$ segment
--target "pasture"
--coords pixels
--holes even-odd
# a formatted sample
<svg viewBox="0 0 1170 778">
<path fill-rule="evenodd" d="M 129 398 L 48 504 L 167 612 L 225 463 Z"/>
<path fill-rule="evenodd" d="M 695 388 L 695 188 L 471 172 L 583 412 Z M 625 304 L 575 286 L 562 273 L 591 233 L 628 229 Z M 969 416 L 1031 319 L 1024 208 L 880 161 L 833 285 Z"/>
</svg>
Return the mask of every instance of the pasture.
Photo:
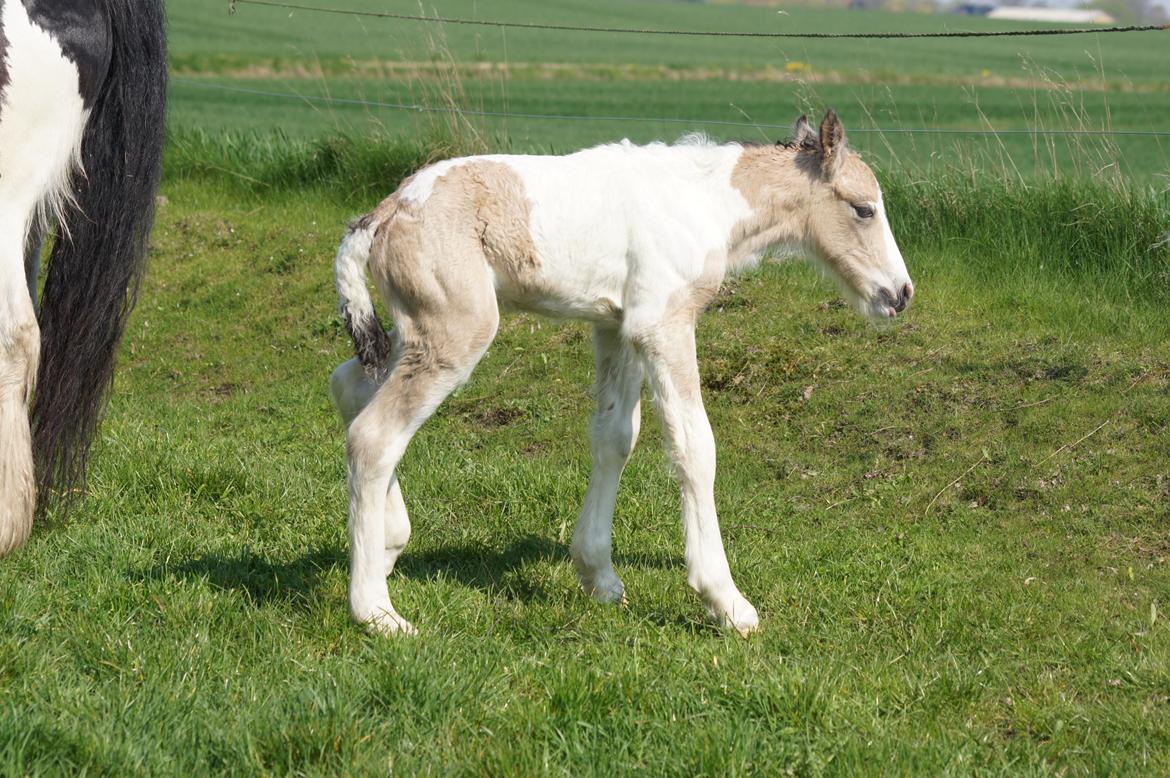
<svg viewBox="0 0 1170 778">
<path fill-rule="evenodd" d="M 561 152 L 625 137 L 642 143 L 700 129 L 722 139 L 773 140 L 783 137 L 796 115 L 834 105 L 854 130 L 850 141 L 880 165 L 898 169 L 997 168 L 1027 174 L 1076 171 L 1090 176 L 1117 168 L 1132 179 L 1163 181 L 1170 162 L 1170 136 L 1054 137 L 1013 133 L 1020 130 L 1170 130 L 1163 31 L 1122 35 L 903 41 L 859 40 L 829 41 L 653 37 L 429 25 L 241 5 L 235 18 L 214 3 L 176 5 L 171 12 L 173 65 L 172 129 L 205 128 L 242 134 L 278 129 L 294 138 L 341 132 L 359 135 L 414 136 L 448 124 L 440 117 L 377 107 L 376 103 L 417 104 L 496 112 L 586 117 L 570 120 L 482 118 L 477 127 L 490 147 Z M 653 1 L 559 4 L 541 10 L 541 22 L 689 29 L 836 32 L 998 30 L 1029 25 L 958 16 L 786 9 Z M 531 6 L 517 2 L 492 3 L 490 16 L 472 0 L 451 0 L 426 6 L 448 16 L 526 20 Z M 996 138 L 902 133 L 902 129 L 923 127 L 1010 131 Z M 345 8 L 419 13 L 416 3 L 355 0 Z M 227 91 L 221 87 L 280 93 L 282 98 Z M 743 122 L 738 128 L 702 122 Z"/>
<path fill-rule="evenodd" d="M 416 640 L 380 640 L 352 625 L 346 612 L 345 441 L 325 391 L 330 370 L 352 354 L 336 309 L 331 260 L 343 227 L 427 158 L 463 148 L 560 149 L 616 137 L 676 137 L 686 126 L 603 122 L 451 123 L 361 106 L 329 106 L 199 88 L 198 83 L 390 101 L 441 98 L 451 77 L 355 70 L 349 60 L 433 61 L 418 26 L 284 13 L 244 5 L 230 18 L 219 3 L 172 3 L 171 145 L 148 274 L 124 344 L 114 394 L 93 458 L 88 499 L 68 522 L 50 515 L 24 550 L 0 562 L 0 774 L 617 774 L 1157 774 L 1170 771 L 1170 472 L 1170 260 L 1166 162 L 1158 138 L 1059 140 L 1049 153 L 1026 136 L 972 141 L 851 136 L 878 157 L 893 225 L 919 292 L 909 313 L 887 328 L 864 323 L 808 265 L 777 262 L 727 284 L 699 328 L 700 371 L 720 454 L 716 498 L 736 580 L 759 609 L 764 630 L 747 640 L 712 628 L 685 583 L 677 495 L 648 402 L 641 440 L 622 481 L 615 523 L 615 563 L 628 588 L 628 607 L 603 608 L 579 593 L 566 548 L 588 477 L 591 362 L 587 327 L 512 314 L 476 374 L 417 435 L 400 473 L 415 532 L 390 582 L 395 603 L 421 630 Z M 452 28 L 443 47 L 464 64 L 516 62 L 515 73 L 461 76 L 462 106 L 525 112 L 718 118 L 788 124 L 803 108 L 835 101 L 849 126 L 1026 126 L 1039 110 L 1050 125 L 1170 130 L 1161 36 L 1100 37 L 956 43 L 760 43 L 493 35 Z M 776 9 L 617 0 L 540 9 L 547 21 L 754 30 Z M 815 28 L 924 29 L 955 18 L 791 10 L 792 23 Z M 1051 85 L 1009 83 L 1023 57 L 1053 74 Z M 804 62 L 834 77 L 789 81 L 784 61 Z M 784 75 L 752 81 L 770 45 Z M 493 3 L 492 18 L 525 18 L 525 3 Z M 348 0 L 347 6 L 413 10 L 408 2 Z M 440 2 L 441 13 L 471 15 L 473 2 Z"/>
</svg>

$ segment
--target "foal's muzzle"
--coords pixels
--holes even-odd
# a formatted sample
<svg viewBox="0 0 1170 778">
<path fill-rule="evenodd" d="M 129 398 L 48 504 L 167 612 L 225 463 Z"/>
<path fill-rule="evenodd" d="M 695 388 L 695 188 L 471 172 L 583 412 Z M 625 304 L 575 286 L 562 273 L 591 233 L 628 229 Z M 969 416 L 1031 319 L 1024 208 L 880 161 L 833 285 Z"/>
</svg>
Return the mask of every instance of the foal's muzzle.
<svg viewBox="0 0 1170 778">
<path fill-rule="evenodd" d="M 882 287 L 879 292 L 882 301 L 886 306 L 888 315 L 892 317 L 906 309 L 910 303 L 910 301 L 914 294 L 913 284 L 907 280 L 896 293 L 889 288 Z"/>
</svg>

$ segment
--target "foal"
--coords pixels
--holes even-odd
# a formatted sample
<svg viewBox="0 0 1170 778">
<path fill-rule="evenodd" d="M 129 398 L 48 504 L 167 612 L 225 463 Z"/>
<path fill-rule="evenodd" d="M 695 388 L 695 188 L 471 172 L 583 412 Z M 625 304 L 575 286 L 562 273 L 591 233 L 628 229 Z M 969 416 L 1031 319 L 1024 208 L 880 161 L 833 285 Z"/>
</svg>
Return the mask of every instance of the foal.
<svg viewBox="0 0 1170 778">
<path fill-rule="evenodd" d="M 641 384 L 648 379 L 681 491 L 688 580 L 719 623 L 745 634 L 758 628 L 757 613 L 732 580 L 719 530 L 714 502 L 715 444 L 701 398 L 695 346 L 695 321 L 728 273 L 751 267 L 769 246 L 804 247 L 827 267 L 862 311 L 874 318 L 893 317 L 907 306 L 914 290 L 888 224 L 876 176 L 847 147 L 839 117 L 830 110 L 816 133 L 803 116 L 796 122 L 793 142 L 772 146 L 713 145 L 704 141 L 636 146 L 624 141 L 563 156 L 480 156 L 443 161 L 420 171 L 348 231 L 336 258 L 336 277 L 343 315 L 358 356 L 337 368 L 331 379 L 332 397 L 348 426 L 350 571 L 349 600 L 352 617 L 379 633 L 415 632 L 391 605 L 386 579 L 409 538 L 410 525 L 395 471 L 411 438 L 447 395 L 467 379 L 497 333 L 499 303 L 559 317 L 582 319 L 593 323 L 598 405 L 592 424 L 592 470 L 571 553 L 581 587 L 600 602 L 622 602 L 625 590 L 611 563 L 612 521 L 619 478 L 639 432 Z M 396 323 L 391 333 L 383 331 L 366 286 L 367 266 Z"/>
</svg>

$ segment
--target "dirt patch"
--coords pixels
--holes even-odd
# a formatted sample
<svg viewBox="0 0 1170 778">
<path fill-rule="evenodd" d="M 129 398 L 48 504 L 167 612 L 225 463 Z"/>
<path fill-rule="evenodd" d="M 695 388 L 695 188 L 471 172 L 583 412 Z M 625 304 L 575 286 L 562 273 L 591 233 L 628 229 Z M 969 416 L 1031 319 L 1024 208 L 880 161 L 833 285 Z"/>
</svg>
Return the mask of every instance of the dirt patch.
<svg viewBox="0 0 1170 778">
<path fill-rule="evenodd" d="M 247 391 L 245 387 L 237 383 L 227 382 L 203 389 L 202 394 L 214 402 L 221 402 L 237 394 L 243 393 Z"/>
<path fill-rule="evenodd" d="M 750 309 L 754 307 L 748 297 L 742 293 L 737 285 L 729 284 L 724 284 L 707 306 L 707 310 L 720 311 L 743 309 Z"/>
<path fill-rule="evenodd" d="M 547 451 L 549 447 L 546 443 L 539 441 L 534 441 L 525 445 L 521 450 L 522 455 L 529 458 L 536 458 L 544 455 Z"/>
<path fill-rule="evenodd" d="M 465 418 L 478 425 L 487 428 L 498 428 L 508 426 L 516 422 L 525 416 L 524 412 L 516 408 L 502 407 L 487 407 L 485 408 L 476 408 L 465 413 Z"/>
</svg>

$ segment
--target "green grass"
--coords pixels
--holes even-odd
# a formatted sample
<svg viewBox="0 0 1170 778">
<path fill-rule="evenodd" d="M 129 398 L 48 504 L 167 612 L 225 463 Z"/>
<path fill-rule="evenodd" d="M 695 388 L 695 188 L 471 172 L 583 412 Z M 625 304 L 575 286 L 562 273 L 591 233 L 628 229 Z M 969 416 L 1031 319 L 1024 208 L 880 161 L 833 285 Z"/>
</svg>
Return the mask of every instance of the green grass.
<svg viewBox="0 0 1170 778">
<path fill-rule="evenodd" d="M 349 354 L 335 311 L 328 257 L 352 208 L 349 194 L 281 189 L 261 195 L 223 182 L 194 179 L 167 184 L 148 277 L 123 353 L 116 391 L 95 456 L 90 496 L 74 522 L 41 527 L 30 545 L 0 566 L 0 773 L 351 773 L 606 774 L 638 768 L 661 773 L 1154 773 L 1170 769 L 1166 509 L 1168 326 L 1157 298 L 1127 301 L 1117 285 L 1088 286 L 1072 268 L 1034 276 L 971 261 L 984 254 L 907 248 L 921 296 L 898 327 L 873 329 L 836 304 L 830 287 L 803 265 L 770 266 L 729 285 L 700 329 L 703 387 L 720 446 L 719 506 L 735 574 L 761 612 L 765 630 L 747 642 L 708 627 L 683 572 L 677 502 L 652 414 L 623 482 L 617 520 L 617 564 L 631 595 L 628 609 L 599 607 L 577 592 L 565 548 L 587 479 L 588 333 L 582 326 L 511 316 L 477 374 L 418 435 L 401 472 L 416 534 L 390 584 L 397 606 L 423 630 L 418 640 L 379 640 L 351 625 L 345 612 L 344 446 L 324 390 L 329 370 Z"/>
<path fill-rule="evenodd" d="M 1105 126 L 1105 114 L 1112 129 L 1128 131 L 1170 126 L 1170 101 L 1144 94 L 1034 92 L 921 85 L 900 87 L 737 83 L 730 81 L 513 82 L 507 86 L 507 110 L 513 113 L 591 117 L 560 121 L 533 119 L 471 118 L 472 122 L 493 148 L 561 153 L 626 137 L 636 142 L 672 140 L 689 131 L 704 130 L 714 138 L 763 141 L 787 138 L 792 121 L 803 112 L 819 118 L 825 106 L 835 106 L 844 118 L 850 144 L 876 165 L 936 174 L 955 167 L 995 178 L 1086 176 L 1114 172 L 1165 190 L 1170 166 L 1170 137 L 1001 135 L 996 137 L 899 133 L 897 128 L 1098 130 Z M 376 106 L 302 101 L 207 89 L 224 81 L 179 81 L 172 86 L 171 126 L 181 131 L 196 127 L 212 133 L 253 134 L 265 138 L 277 127 L 282 136 L 304 140 L 333 135 L 410 139 L 428 135 L 446 122 L 445 116 L 383 109 Z M 435 104 L 417 85 L 357 79 L 334 79 L 281 85 L 257 80 L 236 80 L 226 86 L 263 91 L 290 89 L 309 98 L 325 96 L 376 103 Z M 466 82 L 464 107 L 492 111 L 502 107 L 499 83 Z M 702 120 L 741 122 L 750 120 L 768 128 L 719 126 Z M 672 122 L 596 119 L 605 116 L 677 119 Z M 869 131 L 875 127 L 895 130 L 887 135 Z"/>
</svg>

